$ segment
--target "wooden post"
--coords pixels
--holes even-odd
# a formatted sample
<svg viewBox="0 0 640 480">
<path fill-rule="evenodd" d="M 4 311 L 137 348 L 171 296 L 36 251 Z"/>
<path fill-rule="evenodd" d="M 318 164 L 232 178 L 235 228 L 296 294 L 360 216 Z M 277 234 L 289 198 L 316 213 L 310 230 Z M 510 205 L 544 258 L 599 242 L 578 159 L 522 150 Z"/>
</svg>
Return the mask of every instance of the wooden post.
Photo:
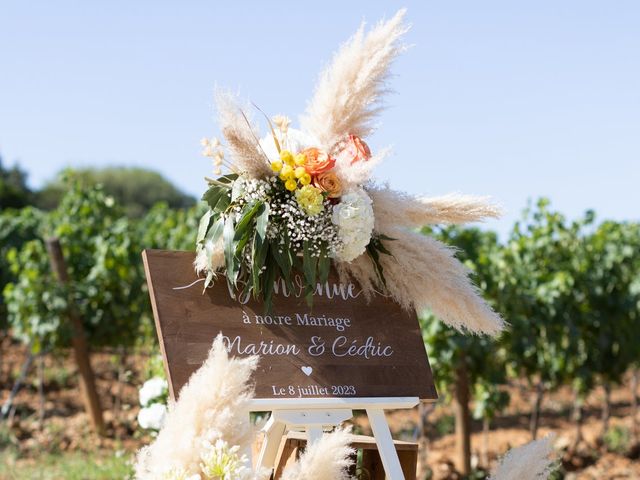
<svg viewBox="0 0 640 480">
<path fill-rule="evenodd" d="M 71 337 L 73 354 L 80 373 L 80 386 L 86 411 L 89 415 L 93 428 L 98 434 L 103 435 L 105 430 L 101 407 L 95 384 L 94 374 L 91 366 L 88 346 L 81 318 L 70 298 L 68 314 L 71 325 Z M 60 243 L 57 238 L 46 239 L 46 245 L 52 269 L 56 277 L 61 284 L 69 284 L 69 277 Z"/>
<path fill-rule="evenodd" d="M 461 474 L 468 475 L 471 473 L 471 447 L 470 443 L 471 431 L 471 422 L 469 408 L 470 392 L 468 374 L 464 356 L 459 362 L 456 372 L 456 379 L 454 395 L 455 436 L 456 438 L 456 467 Z"/>
</svg>

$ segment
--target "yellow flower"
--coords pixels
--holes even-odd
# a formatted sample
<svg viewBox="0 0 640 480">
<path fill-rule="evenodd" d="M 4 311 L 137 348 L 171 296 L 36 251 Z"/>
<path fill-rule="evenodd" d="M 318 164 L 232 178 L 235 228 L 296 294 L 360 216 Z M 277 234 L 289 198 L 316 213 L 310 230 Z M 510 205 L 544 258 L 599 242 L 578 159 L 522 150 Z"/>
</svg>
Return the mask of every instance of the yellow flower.
<svg viewBox="0 0 640 480">
<path fill-rule="evenodd" d="M 288 179 L 285 183 L 285 188 L 290 191 L 292 191 L 296 190 L 297 186 L 297 182 L 293 179 Z"/>
<path fill-rule="evenodd" d="M 296 166 L 304 166 L 307 160 L 306 154 L 300 153 L 296 155 L 295 154 L 294 162 Z"/>
<path fill-rule="evenodd" d="M 274 172 L 279 172 L 282 170 L 283 166 L 283 162 L 280 160 L 276 160 L 271 162 L 271 167 Z"/>
<path fill-rule="evenodd" d="M 296 191 L 295 196 L 299 206 L 306 213 L 310 216 L 316 215 L 323 211 L 323 196 L 319 189 L 316 188 L 311 185 L 306 185 Z"/>
<path fill-rule="evenodd" d="M 284 180 L 292 178 L 294 176 L 294 172 L 293 167 L 287 164 L 282 167 L 282 168 L 280 172 L 280 178 L 284 179 Z"/>
<path fill-rule="evenodd" d="M 311 182 L 311 176 L 307 173 L 306 173 L 302 176 L 301 176 L 299 180 L 302 185 L 309 185 Z"/>
<path fill-rule="evenodd" d="M 300 166 L 298 168 L 297 166 L 294 172 L 295 176 L 295 178 L 299 179 L 306 174 L 306 170 L 304 167 Z"/>
<path fill-rule="evenodd" d="M 292 166 L 294 165 L 294 158 L 291 152 L 287 150 L 282 150 L 280 153 L 280 159 L 286 164 Z"/>
</svg>

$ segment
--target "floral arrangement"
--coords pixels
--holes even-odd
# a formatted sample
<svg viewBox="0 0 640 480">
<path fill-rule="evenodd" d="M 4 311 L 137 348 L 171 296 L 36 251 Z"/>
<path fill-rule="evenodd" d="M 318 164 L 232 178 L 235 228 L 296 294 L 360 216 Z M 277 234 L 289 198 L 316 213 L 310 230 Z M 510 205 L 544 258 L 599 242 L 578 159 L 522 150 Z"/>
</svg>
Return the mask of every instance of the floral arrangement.
<svg viewBox="0 0 640 480">
<path fill-rule="evenodd" d="M 332 259 L 339 262 L 350 262 L 365 253 L 370 257 L 383 282 L 382 268 L 377 260 L 380 254 L 389 254 L 382 242 L 382 237 L 375 234 L 372 201 L 362 185 L 346 183 L 338 172 L 360 162 L 368 162 L 372 156 L 366 143 L 355 135 L 348 135 L 328 151 L 318 148 L 303 132 L 289 128 L 290 119 L 277 115 L 270 124 L 273 133 L 256 144 L 270 169 L 257 178 L 230 164 L 232 172 L 215 180 L 209 179 L 209 188 L 203 197 L 210 207 L 201 220 L 198 238 L 199 254 L 207 259 L 205 289 L 216 276 L 213 259 L 218 245 L 224 258 L 224 269 L 231 291 L 239 295 L 252 293 L 256 297 L 261 295 L 267 306 L 271 307 L 274 279 L 279 275 L 292 287 L 292 271 L 303 272 L 305 293 L 310 303 L 317 282 L 327 282 Z M 223 150 L 212 150 L 220 145 L 219 141 L 204 139 L 205 152 L 219 161 L 224 158 Z"/>
<path fill-rule="evenodd" d="M 203 199 L 210 207 L 201 220 L 197 236 L 196 272 L 203 275 L 205 288 L 224 273 L 231 296 L 246 298 L 250 295 L 264 301 L 267 310 L 272 309 L 274 281 L 281 277 L 289 288 L 300 288 L 310 304 L 318 283 L 325 283 L 333 266 L 343 282 L 356 281 L 368 297 L 382 292 L 406 308 L 421 312 L 427 309 L 457 329 L 496 334 L 503 328 L 503 321 L 484 302 L 468 278 L 468 271 L 455 257 L 452 249 L 414 230 L 427 224 L 471 222 L 499 216 L 499 209 L 481 197 L 454 195 L 432 198 L 411 196 L 376 184 L 372 178 L 374 168 L 389 150 L 372 153 L 365 139 L 374 131 L 373 122 L 380 111 L 392 62 L 404 49 L 400 39 L 409 28 L 403 24 L 403 9 L 390 20 L 377 24 L 366 34 L 363 27 L 340 49 L 321 76 L 314 95 L 300 121 L 300 129 L 293 128 L 287 116 L 265 117 L 270 132 L 262 137 L 250 117 L 251 107 L 240 107 L 234 95 L 219 91 L 216 98 L 223 140 L 203 138 L 204 155 L 212 158 L 217 178 L 209 180 Z"/>
</svg>

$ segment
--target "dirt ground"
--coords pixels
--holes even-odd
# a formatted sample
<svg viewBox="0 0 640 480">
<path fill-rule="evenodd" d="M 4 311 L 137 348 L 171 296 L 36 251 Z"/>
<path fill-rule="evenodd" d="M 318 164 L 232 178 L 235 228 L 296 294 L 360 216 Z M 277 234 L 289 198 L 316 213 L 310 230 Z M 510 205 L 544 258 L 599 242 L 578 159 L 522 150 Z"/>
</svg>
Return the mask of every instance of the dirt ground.
<svg viewBox="0 0 640 480">
<path fill-rule="evenodd" d="M 138 387 L 144 379 L 143 371 L 150 354 L 142 352 L 125 356 L 112 351 L 95 353 L 92 359 L 107 426 L 106 436 L 101 438 L 92 435 L 77 386 L 76 370 L 67 351 L 59 356 L 47 355 L 43 361 L 43 396 L 39 394 L 39 361 L 35 359 L 23 387 L 14 400 L 14 407 L 7 422 L 1 425 L 0 450 L 10 446 L 19 452 L 17 462 L 36 463 L 43 452 L 92 451 L 101 450 L 131 454 L 152 439 L 149 435 L 140 433 L 136 420 L 138 409 Z M 569 420 L 573 399 L 568 389 L 551 394 L 545 399 L 541 421 L 540 436 L 554 432 L 566 479 L 640 479 L 640 447 L 627 440 L 618 454 L 600 443 L 602 392 L 597 390 L 586 400 L 583 432 L 585 440 L 573 456 L 566 453 L 575 435 L 575 425 Z M 454 469 L 455 442 L 450 408 L 442 402 L 429 408 L 427 437 L 419 438 L 419 409 L 390 412 L 388 417 L 395 438 L 420 442 L 420 480 L 427 478 L 438 480 L 461 478 Z M 483 435 L 481 423 L 473 422 L 472 465 L 486 471 L 510 448 L 526 443 L 531 439 L 528 431 L 530 399 L 523 385 L 514 385 L 509 389 L 512 399 L 511 404 L 493 423 L 487 437 Z M 5 339 L 1 343 L 0 372 L 0 402 L 5 402 L 26 356 L 25 348 Z M 632 431 L 631 391 L 623 386 L 613 390 L 611 426 L 623 432 Z M 370 430 L 365 415 L 357 415 L 353 421 L 357 431 L 368 434 Z"/>
</svg>

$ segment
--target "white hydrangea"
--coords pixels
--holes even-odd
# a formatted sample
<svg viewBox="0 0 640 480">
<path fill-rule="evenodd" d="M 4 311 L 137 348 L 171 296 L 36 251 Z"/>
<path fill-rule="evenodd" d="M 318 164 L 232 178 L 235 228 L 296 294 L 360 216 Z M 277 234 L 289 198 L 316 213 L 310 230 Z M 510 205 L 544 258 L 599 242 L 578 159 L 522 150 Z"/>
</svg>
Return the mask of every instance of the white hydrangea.
<svg viewBox="0 0 640 480">
<path fill-rule="evenodd" d="M 168 390 L 168 384 L 166 380 L 160 377 L 153 377 L 145 382 L 139 391 L 139 399 L 141 407 L 147 407 L 151 402 L 164 396 Z"/>
<path fill-rule="evenodd" d="M 154 403 L 149 406 L 140 409 L 137 418 L 139 425 L 144 429 L 160 430 L 164 423 L 167 413 L 167 407 L 161 403 Z"/>
<path fill-rule="evenodd" d="M 374 226 L 374 216 L 371 197 L 361 188 L 355 188 L 342 195 L 339 203 L 333 207 L 332 223 L 338 227 L 338 234 L 343 245 L 341 249 L 335 252 L 335 256 L 337 260 L 345 262 L 350 262 L 365 252 L 366 248 L 370 241 Z"/>
</svg>

